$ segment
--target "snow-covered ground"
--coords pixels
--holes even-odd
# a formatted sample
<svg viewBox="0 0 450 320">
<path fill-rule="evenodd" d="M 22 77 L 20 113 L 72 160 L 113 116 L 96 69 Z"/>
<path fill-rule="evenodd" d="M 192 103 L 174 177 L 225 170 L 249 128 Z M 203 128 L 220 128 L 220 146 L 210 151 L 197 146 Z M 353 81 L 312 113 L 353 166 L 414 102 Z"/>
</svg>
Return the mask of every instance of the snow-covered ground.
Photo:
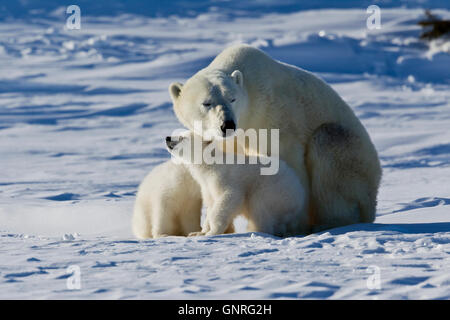
<svg viewBox="0 0 450 320">
<path fill-rule="evenodd" d="M 82 30 L 65 30 L 65 8 L 52 7 L 54 1 L 45 0 L 45 13 L 23 12 L 10 4 L 0 7 L 0 298 L 108 298 L 252 299 L 267 298 L 395 299 L 450 299 L 450 41 L 427 43 L 417 39 L 421 31 L 416 22 L 424 17 L 422 8 L 381 8 L 381 30 L 366 29 L 367 5 L 360 8 L 350 0 L 349 8 L 327 9 L 326 0 L 300 11 L 289 6 L 271 12 L 264 4 L 245 10 L 222 1 L 210 9 L 194 5 L 187 13 L 164 11 L 160 15 L 128 14 L 98 10 L 82 10 Z M 137 184 L 151 168 L 169 157 L 164 147 L 164 137 L 180 126 L 173 113 L 167 88 L 172 81 L 184 81 L 201 68 L 226 46 L 237 42 L 245 42 L 260 47 L 275 58 L 315 72 L 329 82 L 353 108 L 368 130 L 379 152 L 384 171 L 376 223 L 347 226 L 308 236 L 282 239 L 262 234 L 244 233 L 241 220 L 238 234 L 194 238 L 174 237 L 144 241 L 135 241 L 130 230 L 130 221 Z M 72 280 L 71 265 L 80 270 L 81 290 L 71 290 L 66 284 Z M 449 20 L 450 12 L 448 7 L 432 11 Z M 439 1 L 419 2 L 436 8 Z"/>
</svg>

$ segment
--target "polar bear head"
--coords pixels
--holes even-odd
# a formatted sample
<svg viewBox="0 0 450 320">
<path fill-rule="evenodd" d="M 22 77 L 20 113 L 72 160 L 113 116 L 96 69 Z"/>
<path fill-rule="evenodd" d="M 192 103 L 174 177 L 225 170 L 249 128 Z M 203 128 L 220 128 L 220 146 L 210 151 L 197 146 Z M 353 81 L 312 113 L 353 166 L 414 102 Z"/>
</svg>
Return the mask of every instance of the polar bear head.
<svg viewBox="0 0 450 320">
<path fill-rule="evenodd" d="M 234 135 L 239 117 L 240 112 L 246 108 L 248 103 L 248 97 L 243 84 L 244 79 L 242 73 L 238 70 L 228 74 L 220 70 L 202 70 L 187 81 L 184 85 L 180 83 L 171 83 L 169 90 L 174 106 L 174 110 L 176 115 L 182 124 L 207 140 L 214 138 L 225 138 Z"/>
</svg>

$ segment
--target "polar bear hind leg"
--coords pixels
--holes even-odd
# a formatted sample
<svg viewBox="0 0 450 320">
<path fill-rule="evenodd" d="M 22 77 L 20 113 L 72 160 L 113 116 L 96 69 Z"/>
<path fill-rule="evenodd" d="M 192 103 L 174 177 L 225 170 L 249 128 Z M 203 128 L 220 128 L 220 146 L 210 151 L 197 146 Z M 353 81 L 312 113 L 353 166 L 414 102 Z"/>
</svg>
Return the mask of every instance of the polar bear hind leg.
<svg viewBox="0 0 450 320">
<path fill-rule="evenodd" d="M 152 238 L 151 227 L 151 218 L 149 213 L 145 211 L 146 207 L 142 204 L 139 198 L 135 205 L 133 217 L 132 221 L 132 225 L 133 233 L 137 238 L 142 239 Z"/>
<path fill-rule="evenodd" d="M 152 232 L 153 238 L 165 237 L 169 235 L 178 235 L 181 233 L 180 226 L 177 220 L 176 210 L 172 209 L 169 204 L 163 202 L 162 205 L 158 204 L 153 207 L 154 213 L 152 216 Z"/>
<path fill-rule="evenodd" d="M 176 217 L 180 220 L 176 223 L 180 226 L 180 235 L 187 236 L 192 233 L 201 230 L 200 221 L 202 216 L 198 214 L 201 212 L 202 207 L 202 203 L 201 199 L 191 199 L 189 204 L 190 205 L 185 205 L 182 209 L 183 212 Z"/>
<path fill-rule="evenodd" d="M 306 161 L 307 169 L 310 175 L 310 184 L 311 200 L 309 204 L 310 221 L 314 231 L 356 223 L 373 222 L 375 218 L 376 204 L 376 197 L 378 185 L 378 173 L 371 171 L 376 171 L 377 166 L 371 163 L 360 137 L 354 134 L 349 130 L 336 123 L 326 123 L 316 129 L 308 144 L 306 155 Z"/>
</svg>

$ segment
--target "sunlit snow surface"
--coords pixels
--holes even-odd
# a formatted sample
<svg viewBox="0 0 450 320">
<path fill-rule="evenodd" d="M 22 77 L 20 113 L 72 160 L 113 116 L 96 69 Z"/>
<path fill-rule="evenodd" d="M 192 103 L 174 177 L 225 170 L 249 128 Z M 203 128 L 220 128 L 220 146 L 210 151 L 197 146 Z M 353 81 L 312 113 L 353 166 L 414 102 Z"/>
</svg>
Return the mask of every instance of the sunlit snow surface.
<svg viewBox="0 0 450 320">
<path fill-rule="evenodd" d="M 215 299 L 224 298 L 437 299 L 450 299 L 450 68 L 449 41 L 426 43 L 417 39 L 422 29 L 415 23 L 423 18 L 423 9 L 403 8 L 382 9 L 382 29 L 368 31 L 366 8 L 287 10 L 234 14 L 220 8 L 194 11 L 186 15 L 84 15 L 82 6 L 82 30 L 65 30 L 65 8 L 57 8 L 48 15 L 5 17 L 0 22 L 0 292 L 0 298 L 90 298 L 160 298 Z M 282 239 L 262 234 L 241 233 L 223 236 L 190 238 L 176 237 L 144 241 L 136 241 L 129 230 L 135 192 L 140 181 L 151 168 L 169 157 L 164 147 L 164 137 L 180 126 L 173 112 L 167 88 L 172 81 L 184 81 L 207 64 L 227 45 L 245 41 L 259 47 L 276 59 L 313 71 L 327 81 L 349 104 L 367 128 L 378 150 L 384 170 L 376 223 L 350 226 L 308 236 Z M 79 266 L 81 273 L 81 290 L 70 290 L 66 284 L 71 275 L 66 273 L 68 266 Z M 381 288 L 372 288 L 371 275 L 378 270 Z M 433 12 L 449 20 L 450 11 L 442 8 Z"/>
</svg>

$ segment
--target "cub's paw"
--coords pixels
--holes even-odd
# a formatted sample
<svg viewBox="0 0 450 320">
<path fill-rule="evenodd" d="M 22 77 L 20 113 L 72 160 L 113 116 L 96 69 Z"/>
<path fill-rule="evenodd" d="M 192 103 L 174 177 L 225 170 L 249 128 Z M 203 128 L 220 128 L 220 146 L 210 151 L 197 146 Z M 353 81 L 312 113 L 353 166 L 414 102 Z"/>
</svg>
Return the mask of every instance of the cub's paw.
<svg viewBox="0 0 450 320">
<path fill-rule="evenodd" d="M 152 237 L 156 239 L 158 238 L 161 238 L 171 236 L 168 234 L 157 234 Z"/>
<path fill-rule="evenodd" d="M 188 234 L 188 237 L 200 236 L 204 236 L 205 234 L 205 232 L 200 231 L 198 232 L 192 232 Z"/>
<path fill-rule="evenodd" d="M 223 232 L 219 232 L 211 230 L 209 231 L 204 235 L 208 236 L 219 235 L 225 233 Z"/>
</svg>

